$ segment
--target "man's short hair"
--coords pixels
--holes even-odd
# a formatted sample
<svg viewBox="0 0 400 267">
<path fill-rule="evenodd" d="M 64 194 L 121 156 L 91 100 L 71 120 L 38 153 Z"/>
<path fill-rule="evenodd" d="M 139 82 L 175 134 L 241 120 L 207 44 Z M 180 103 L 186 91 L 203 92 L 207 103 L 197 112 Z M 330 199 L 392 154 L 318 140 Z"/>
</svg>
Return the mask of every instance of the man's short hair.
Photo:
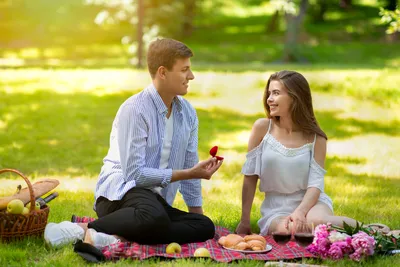
<svg viewBox="0 0 400 267">
<path fill-rule="evenodd" d="M 152 78 L 154 78 L 157 71 L 160 66 L 164 66 L 169 70 L 171 70 L 177 59 L 188 58 L 192 57 L 193 53 L 190 48 L 187 47 L 184 43 L 177 41 L 173 39 L 169 39 L 165 38 L 166 39 L 158 39 L 152 42 L 149 47 L 147 54 L 147 59 L 148 69 Z"/>
</svg>

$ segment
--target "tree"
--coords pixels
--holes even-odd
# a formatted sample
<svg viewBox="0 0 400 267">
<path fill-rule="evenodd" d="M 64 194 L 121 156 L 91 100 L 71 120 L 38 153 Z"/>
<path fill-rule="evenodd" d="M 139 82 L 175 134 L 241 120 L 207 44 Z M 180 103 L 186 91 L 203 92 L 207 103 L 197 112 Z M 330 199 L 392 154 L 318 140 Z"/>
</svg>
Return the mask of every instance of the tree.
<svg viewBox="0 0 400 267">
<path fill-rule="evenodd" d="M 397 6 L 397 2 L 399 1 L 396 0 L 386 0 L 386 4 L 385 8 L 388 10 L 395 11 Z"/>
<path fill-rule="evenodd" d="M 304 17 L 306 13 L 309 4 L 308 0 L 301 0 L 298 13 L 294 10 L 294 4 L 292 0 L 286 0 L 287 7 L 285 12 L 286 26 L 287 27 L 286 32 L 284 48 L 283 57 L 283 62 L 294 62 L 299 61 L 299 55 L 297 47 L 298 41 L 298 37 L 303 25 Z"/>
<path fill-rule="evenodd" d="M 386 31 L 387 34 L 393 34 L 397 32 L 400 32 L 400 10 L 398 9 L 397 9 L 394 11 L 388 10 L 381 8 L 380 13 L 382 20 L 383 23 L 389 24 L 389 25 Z"/>
<path fill-rule="evenodd" d="M 340 0 L 339 4 L 340 6 L 341 7 L 345 9 L 347 9 L 351 7 L 352 5 L 352 0 Z"/>
<path fill-rule="evenodd" d="M 337 0 L 310 0 L 310 8 L 309 12 L 311 17 L 312 17 L 313 22 L 318 23 L 324 22 L 325 20 L 325 15 L 328 10 L 328 8 L 334 4 L 335 2 L 337 5 Z"/>
<path fill-rule="evenodd" d="M 184 0 L 95 0 L 85 0 L 87 5 L 96 5 L 103 8 L 97 15 L 94 20 L 98 25 L 105 27 L 110 24 L 127 24 L 131 25 L 130 31 L 121 37 L 122 44 L 127 45 L 129 53 L 132 55 L 131 62 L 141 68 L 144 49 L 148 43 L 157 36 L 166 36 L 176 38 L 182 36 L 182 26 L 185 20 L 185 16 L 177 16 L 177 14 L 184 14 L 184 9 L 186 4 L 188 15 L 193 14 L 196 7 L 195 0 L 186 1 Z M 188 21 L 188 26 L 189 30 L 193 22 Z M 188 6 L 189 1 L 192 5 Z"/>
<path fill-rule="evenodd" d="M 182 28 L 182 35 L 185 37 L 191 36 L 192 35 L 194 26 L 193 25 L 193 21 L 195 16 L 196 6 L 196 0 L 188 0 L 184 1 L 184 20 Z"/>
<path fill-rule="evenodd" d="M 137 66 L 138 68 L 142 68 L 143 66 L 142 59 L 143 61 L 143 35 L 144 15 L 144 7 L 143 0 L 138 0 L 137 3 L 138 16 L 137 33 L 137 40 L 138 44 L 137 55 Z"/>
</svg>

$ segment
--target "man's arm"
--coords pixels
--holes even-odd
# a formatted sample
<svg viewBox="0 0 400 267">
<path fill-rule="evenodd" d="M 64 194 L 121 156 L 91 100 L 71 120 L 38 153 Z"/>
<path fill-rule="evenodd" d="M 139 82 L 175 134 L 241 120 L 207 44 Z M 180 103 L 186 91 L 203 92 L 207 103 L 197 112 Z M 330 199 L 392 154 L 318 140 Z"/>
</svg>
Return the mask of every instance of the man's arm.
<svg viewBox="0 0 400 267">
<path fill-rule="evenodd" d="M 210 179 L 218 169 L 222 163 L 213 158 L 200 162 L 191 168 L 182 170 L 163 169 L 151 168 L 146 167 L 145 156 L 148 134 L 148 125 L 143 116 L 133 105 L 127 104 L 122 107 L 118 119 L 118 141 L 121 165 L 125 180 L 130 181 L 134 180 L 137 187 L 167 186 L 170 182 L 193 179 L 195 178 Z"/>
<path fill-rule="evenodd" d="M 181 193 L 188 208 L 189 212 L 191 212 L 203 214 L 202 205 L 202 193 L 201 180 L 199 179 L 190 180 L 182 181 L 179 188 L 180 192 Z M 197 115 L 196 115 L 193 127 L 189 137 L 188 146 L 186 152 L 184 165 L 183 169 L 189 169 L 196 165 L 199 161 L 198 154 L 198 124 L 199 126 Z"/>
<path fill-rule="evenodd" d="M 172 175 L 172 169 L 164 169 L 148 168 L 145 161 L 147 140 L 148 138 L 148 130 L 149 126 L 137 107 L 131 104 L 126 104 L 121 109 L 118 121 L 118 143 L 122 170 L 124 175 L 125 181 L 130 181 L 135 180 L 137 188 L 138 187 L 165 186 L 170 183 Z"/>
</svg>

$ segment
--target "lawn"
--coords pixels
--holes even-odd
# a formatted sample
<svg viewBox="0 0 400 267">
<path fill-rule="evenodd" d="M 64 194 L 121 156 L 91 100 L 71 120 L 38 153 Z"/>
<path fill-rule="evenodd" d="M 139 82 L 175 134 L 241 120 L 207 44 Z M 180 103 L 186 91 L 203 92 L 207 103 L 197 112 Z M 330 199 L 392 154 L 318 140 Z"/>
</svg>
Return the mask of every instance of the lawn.
<svg viewBox="0 0 400 267">
<path fill-rule="evenodd" d="M 61 183 L 57 190 L 61 195 L 50 204 L 50 222 L 69 220 L 72 214 L 96 216 L 92 209 L 94 188 L 103 158 L 107 154 L 109 133 L 112 121 L 120 104 L 127 98 L 148 84 L 150 80 L 146 72 L 126 69 L 72 69 L 54 70 L 32 69 L 4 70 L 0 73 L 0 168 L 16 168 L 34 180 L 47 177 L 59 179 Z M 398 192 L 400 185 L 400 105 L 398 85 L 400 81 L 400 72 L 395 69 L 361 69 L 355 70 L 342 68 L 290 66 L 306 75 L 312 87 L 314 105 L 318 121 L 329 137 L 327 160 L 326 192 L 332 197 L 336 214 L 350 216 L 366 223 L 378 222 L 386 224 L 395 229 L 400 229 L 400 196 Z M 195 71 L 196 79 L 191 83 L 190 92 L 187 97 L 196 108 L 200 119 L 199 147 L 200 157 L 205 160 L 209 148 L 214 145 L 220 146 L 219 153 L 225 157 L 225 163 L 211 181 L 203 181 L 204 211 L 217 224 L 234 230 L 240 218 L 242 176 L 240 172 L 245 157 L 250 129 L 256 119 L 264 116 L 261 97 L 268 75 L 284 67 L 276 65 L 262 68 L 246 68 L 238 65 L 200 66 Z M 58 250 L 47 248 L 42 240 L 28 239 L 22 242 L 0 245 L 0 266 L 78 266 L 85 265 L 84 261 L 72 251 L 71 246 Z M 114 265 L 188 266 L 221 265 L 214 262 L 195 259 L 170 261 L 152 259 L 144 262 L 120 261 Z M 2 175 L 0 195 L 11 194 L 22 181 L 14 176 Z M 363 266 L 392 266 L 400 264 L 399 256 L 380 257 L 364 262 Z M 256 232 L 262 194 L 257 192 L 252 211 L 252 227 Z M 323 264 L 331 266 L 359 266 L 349 261 L 332 262 L 326 260 Z M 263 266 L 263 262 L 243 261 L 232 265 L 249 266 Z M 185 209 L 182 199 L 179 195 L 174 206 Z"/>
</svg>

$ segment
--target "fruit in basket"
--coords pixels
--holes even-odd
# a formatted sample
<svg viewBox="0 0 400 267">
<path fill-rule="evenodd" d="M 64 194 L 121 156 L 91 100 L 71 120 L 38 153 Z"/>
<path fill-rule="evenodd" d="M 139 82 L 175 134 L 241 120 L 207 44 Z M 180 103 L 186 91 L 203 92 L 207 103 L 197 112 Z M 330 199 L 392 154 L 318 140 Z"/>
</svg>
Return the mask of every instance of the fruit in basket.
<svg viewBox="0 0 400 267">
<path fill-rule="evenodd" d="M 30 212 L 30 210 L 26 207 L 25 206 L 22 212 L 23 215 L 28 215 Z"/>
<path fill-rule="evenodd" d="M 35 201 L 35 210 L 40 210 L 40 203 L 37 201 Z M 30 209 L 31 203 L 32 202 L 27 202 L 29 203 L 25 206 L 29 209 Z"/>
<path fill-rule="evenodd" d="M 15 200 L 11 200 L 7 205 L 7 212 L 11 214 L 22 214 L 24 207 L 24 203 L 19 199 L 13 199 Z"/>
</svg>

